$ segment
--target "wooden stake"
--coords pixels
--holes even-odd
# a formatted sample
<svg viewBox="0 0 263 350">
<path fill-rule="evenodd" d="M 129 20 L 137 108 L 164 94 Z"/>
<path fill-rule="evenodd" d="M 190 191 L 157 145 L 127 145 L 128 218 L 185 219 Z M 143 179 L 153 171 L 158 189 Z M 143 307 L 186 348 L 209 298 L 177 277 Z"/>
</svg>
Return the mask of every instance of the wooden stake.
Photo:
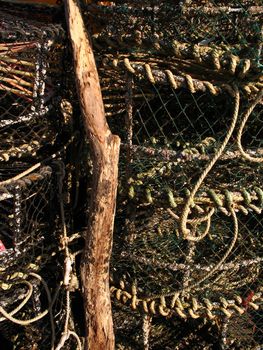
<svg viewBox="0 0 263 350">
<path fill-rule="evenodd" d="M 90 40 L 85 28 L 77 0 L 65 0 L 66 15 L 73 52 L 77 87 L 84 120 L 85 129 L 89 138 L 93 163 L 93 187 L 90 208 L 88 228 L 85 234 L 85 248 L 82 261 L 81 274 L 87 330 L 85 349 L 96 350 L 114 350 L 114 336 L 109 287 L 109 263 L 112 246 L 112 239 L 115 211 L 120 141 L 119 137 L 112 134 L 106 120 L 97 70 Z"/>
</svg>

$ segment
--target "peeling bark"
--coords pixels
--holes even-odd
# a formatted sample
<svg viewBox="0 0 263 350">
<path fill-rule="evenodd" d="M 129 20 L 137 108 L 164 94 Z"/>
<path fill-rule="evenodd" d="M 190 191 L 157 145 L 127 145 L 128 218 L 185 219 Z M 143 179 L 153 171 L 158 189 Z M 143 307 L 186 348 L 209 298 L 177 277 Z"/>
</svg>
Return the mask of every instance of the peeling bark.
<svg viewBox="0 0 263 350">
<path fill-rule="evenodd" d="M 85 128 L 89 139 L 91 149 L 93 165 L 93 184 L 88 227 L 85 233 L 85 247 L 82 260 L 81 271 L 84 304 L 86 320 L 86 340 L 85 349 L 95 350 L 114 349 L 114 336 L 109 285 L 109 263 L 112 247 L 112 239 L 116 200 L 120 140 L 118 136 L 112 134 L 106 121 L 102 97 L 97 70 L 89 36 L 86 32 L 77 0 L 65 0 L 66 17 L 73 51 L 76 80 Z"/>
</svg>

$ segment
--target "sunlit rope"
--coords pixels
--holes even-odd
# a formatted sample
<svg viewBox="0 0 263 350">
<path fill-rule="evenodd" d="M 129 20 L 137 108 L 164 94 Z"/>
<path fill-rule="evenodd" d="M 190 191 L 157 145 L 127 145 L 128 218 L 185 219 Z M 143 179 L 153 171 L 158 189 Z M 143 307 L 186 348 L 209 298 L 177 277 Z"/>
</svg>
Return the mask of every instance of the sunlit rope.
<svg viewBox="0 0 263 350">
<path fill-rule="evenodd" d="M 47 308 L 46 310 L 35 317 L 31 319 L 25 320 L 20 320 L 15 318 L 11 316 L 9 312 L 5 311 L 5 309 L 4 308 L 0 306 L 0 313 L 8 320 L 19 325 L 26 326 L 31 324 L 41 319 L 48 314 L 49 310 Z"/>
<path fill-rule="evenodd" d="M 70 337 L 71 336 L 75 338 L 77 342 L 77 346 L 78 346 L 77 350 L 81 350 L 82 348 L 81 342 L 79 337 L 76 333 L 72 331 L 68 331 L 67 333 L 63 333 L 63 334 L 58 345 L 57 344 L 56 350 L 58 350 L 62 349 L 66 342 Z"/>
<path fill-rule="evenodd" d="M 189 291 L 193 289 L 201 284 L 214 274 L 217 271 L 227 258 L 231 252 L 233 248 L 234 247 L 238 237 L 238 222 L 236 214 L 234 209 L 233 209 L 230 204 L 229 210 L 231 214 L 233 220 L 234 228 L 234 233 L 233 238 L 227 250 L 224 255 L 216 265 L 206 274 L 201 278 L 194 283 L 189 285 L 186 287 L 178 290 L 178 292 L 182 292 Z M 148 298 L 152 299 L 156 299 L 162 297 L 160 296 L 166 297 L 173 296 L 175 292 L 175 291 L 167 293 L 151 296 Z"/>
<path fill-rule="evenodd" d="M 27 281 L 22 281 L 18 284 L 26 284 L 28 286 L 28 290 L 25 297 L 22 301 L 16 308 L 9 312 L 7 313 L 11 316 L 15 315 L 15 314 L 23 308 L 27 303 L 31 297 L 33 292 L 33 287 L 31 283 Z M 0 322 L 6 320 L 6 317 L 0 317 Z M 13 287 L 15 285 L 14 283 Z"/>
<path fill-rule="evenodd" d="M 47 315 L 49 312 L 50 316 L 51 323 L 52 339 L 52 344 L 54 343 L 55 331 L 54 321 L 53 317 L 52 308 L 52 301 L 50 291 L 46 283 L 43 278 L 39 275 L 35 273 L 32 272 L 28 274 L 36 278 L 41 281 L 45 289 L 48 300 L 49 305 L 48 309 L 44 310 L 44 311 L 33 318 L 25 320 L 21 320 L 13 317 L 12 314 L 15 314 L 13 309 L 13 312 L 7 312 L 1 305 L 0 308 L 0 313 L 8 320 L 14 323 L 22 326 L 26 326 L 31 324 L 41 319 Z"/>
<path fill-rule="evenodd" d="M 233 116 L 232 121 L 226 136 L 222 144 L 206 168 L 202 173 L 186 201 L 181 217 L 180 224 L 180 230 L 182 234 L 185 239 L 192 239 L 190 238 L 196 239 L 196 237 L 190 235 L 190 231 L 187 227 L 187 222 L 191 204 L 193 203 L 195 195 L 199 189 L 204 180 L 216 162 L 223 152 L 234 130 L 237 120 L 239 112 L 240 98 L 240 94 L 237 88 L 238 87 L 234 87 L 235 94 L 235 102 Z"/>
<path fill-rule="evenodd" d="M 131 291 L 125 290 L 125 285 L 124 281 L 120 281 L 120 289 L 113 286 L 109 288 L 118 301 L 130 306 L 132 310 L 136 310 L 138 307 L 146 313 L 154 315 L 159 314 L 165 317 L 176 314 L 183 319 L 191 318 L 196 319 L 200 317 L 212 320 L 218 317 L 219 313 L 222 314 L 228 318 L 232 317 L 235 313 L 241 315 L 245 313 L 248 307 L 254 310 L 259 310 L 263 300 L 261 288 L 260 288 L 258 293 L 253 294 L 247 302 L 247 305 L 244 305 L 244 299 L 239 295 L 235 293 L 231 295 L 231 300 L 221 296 L 216 301 L 204 296 L 200 299 L 198 299 L 192 296 L 184 296 L 181 294 L 181 290 L 169 294 L 165 294 L 151 297 L 152 296 L 146 296 L 142 298 L 138 297 L 137 293 L 137 289 L 135 285 L 131 285 Z M 170 300 L 166 300 L 168 296 Z"/>
<path fill-rule="evenodd" d="M 224 262 L 227 258 L 231 252 L 233 248 L 234 247 L 238 237 L 238 222 L 236 214 L 234 209 L 230 206 L 230 208 L 229 209 L 232 216 L 233 221 L 234 225 L 234 233 L 232 241 L 224 255 L 218 263 L 203 277 L 193 284 L 186 287 L 185 291 L 189 291 L 189 290 L 193 289 L 202 283 L 215 273 Z"/>
<path fill-rule="evenodd" d="M 73 331 L 69 329 L 69 323 L 71 311 L 70 300 L 70 292 L 69 287 L 70 281 L 72 277 L 72 268 L 73 260 L 70 252 L 68 246 L 69 238 L 68 238 L 64 207 L 63 200 L 63 180 L 65 176 L 65 170 L 62 162 L 56 162 L 59 166 L 59 170 L 57 174 L 58 176 L 59 198 L 60 212 L 62 227 L 62 243 L 65 254 L 64 271 L 64 277 L 63 284 L 66 289 L 66 304 L 65 309 L 66 313 L 65 317 L 64 328 L 60 339 L 55 349 L 58 350 L 62 349 L 65 343 L 71 336 L 75 338 L 77 342 L 78 350 L 82 348 L 80 339 L 78 335 Z"/>
<path fill-rule="evenodd" d="M 262 99 L 263 95 L 263 88 L 258 94 L 255 99 L 250 105 L 249 107 L 244 114 L 242 121 L 237 134 L 237 144 L 242 157 L 249 161 L 253 162 L 262 163 L 263 161 L 263 157 L 253 157 L 246 152 L 244 151 L 241 140 L 242 138 L 243 131 L 248 119 L 250 116 L 252 112 L 257 105 Z"/>
<path fill-rule="evenodd" d="M 199 224 L 203 222 L 206 222 L 206 227 L 204 231 L 201 235 L 194 237 L 196 236 L 189 236 L 188 235 L 187 240 L 192 241 L 197 241 L 201 240 L 209 233 L 210 229 L 211 222 L 211 218 L 215 211 L 215 208 L 211 208 L 211 209 L 206 215 L 199 218 L 192 219 L 188 219 L 187 222 L 195 226 L 195 227 Z M 167 210 L 169 214 L 173 217 L 178 221 L 180 220 L 180 217 L 175 214 L 169 207 Z"/>
<path fill-rule="evenodd" d="M 43 161 L 37 163 L 30 167 L 24 171 L 13 177 L 0 182 L 0 186 L 7 185 L 12 183 L 26 176 L 34 171 L 38 169 L 46 162 L 56 158 L 61 154 L 61 152 L 65 151 L 70 144 L 74 141 L 75 137 L 75 135 L 73 135 L 69 141 L 57 152 L 53 154 L 49 157 Z"/>
</svg>

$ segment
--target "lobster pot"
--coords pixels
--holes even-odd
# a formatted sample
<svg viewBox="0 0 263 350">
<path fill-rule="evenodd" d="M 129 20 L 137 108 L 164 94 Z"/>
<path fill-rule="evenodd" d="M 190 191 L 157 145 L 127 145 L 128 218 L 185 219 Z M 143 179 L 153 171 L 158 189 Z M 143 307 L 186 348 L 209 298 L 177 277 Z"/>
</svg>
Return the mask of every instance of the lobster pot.
<svg viewBox="0 0 263 350">
<path fill-rule="evenodd" d="M 8 282 L 10 278 L 19 278 L 17 272 L 26 273 L 31 269 L 37 269 L 42 261 L 41 258 L 49 258 L 47 252 L 51 250 L 55 240 L 54 233 L 51 226 L 55 224 L 55 212 L 52 206 L 52 200 L 54 203 L 54 184 L 52 178 L 52 169 L 48 166 L 39 168 L 39 170 L 8 184 L 1 185 L 1 200 L 0 205 L 1 227 L 0 235 L 1 245 L 0 262 L 1 260 L 1 283 L 2 289 L 8 288 Z"/>
<path fill-rule="evenodd" d="M 0 10 L 0 24 L 1 28 L 0 37 L 0 131 L 1 138 L 0 145 L 0 158 L 2 162 L 22 160 L 30 161 L 47 157 L 53 149 L 58 147 L 65 123 L 59 108 L 62 97 L 63 77 L 62 72 L 63 68 L 64 42 L 64 31 L 60 25 L 43 23 L 17 17 L 10 11 Z"/>
<path fill-rule="evenodd" d="M 87 26 L 92 33 L 106 113 L 111 130 L 120 136 L 122 141 L 119 168 L 119 182 L 113 250 L 111 265 L 111 286 L 117 342 L 121 348 L 143 348 L 210 349 L 216 347 L 236 349 L 251 349 L 262 344 L 262 239 L 261 235 L 263 195 L 262 170 L 262 102 L 261 31 L 259 20 L 262 9 L 259 3 L 247 1 L 201 1 L 186 1 L 176 2 L 144 1 L 139 9 L 135 1 L 116 1 L 113 5 L 86 5 Z M 141 327 L 141 333 L 134 332 Z"/>
<path fill-rule="evenodd" d="M 59 243 L 58 233 L 61 220 L 59 216 L 59 205 L 56 194 L 59 180 L 62 184 L 61 162 L 48 166 L 42 166 L 29 174 L 9 182 L 2 181 L 0 188 L 0 215 L 1 219 L 0 238 L 0 297 L 1 301 L 0 318 L 0 326 L 1 342 L 6 341 L 8 345 L 18 349 L 27 346 L 31 348 L 37 344 L 43 349 L 49 348 L 56 334 L 61 331 L 65 314 L 64 306 L 54 301 L 53 310 L 57 315 L 56 319 L 52 317 L 53 327 L 50 323 L 52 311 L 46 312 L 51 306 L 51 294 L 57 289 L 57 297 L 64 298 L 64 293 L 57 288 L 62 278 L 62 264 L 60 260 L 58 247 Z M 9 172 L 5 174 L 4 169 L 1 169 L 2 180 Z M 24 169 L 21 164 L 19 175 Z M 40 320 L 33 321 L 36 316 Z M 14 323 L 19 325 L 14 328 Z M 10 316 L 16 319 L 9 319 Z M 4 314 L 2 310 L 9 315 Z"/>
<path fill-rule="evenodd" d="M 156 84 L 150 86 L 129 76 L 135 87 L 128 90 L 126 104 L 132 118 L 131 138 L 123 146 L 120 159 L 120 182 L 117 210 L 117 219 L 112 261 L 112 295 L 120 310 L 122 303 L 130 316 L 132 311 L 127 311 L 128 307 L 154 318 L 152 332 L 152 343 L 160 346 L 158 333 L 165 334 L 163 341 L 171 342 L 177 333 L 176 345 L 192 334 L 191 342 L 202 341 L 204 346 L 208 344 L 201 336 L 204 332 L 214 335 L 213 341 L 221 341 L 220 329 L 224 329 L 224 343 L 234 348 L 240 344 L 251 346 L 262 341 L 262 239 L 260 232 L 262 228 L 262 165 L 244 159 L 235 139 L 231 136 L 220 156 L 219 152 L 226 140 L 236 107 L 235 99 L 226 93 L 216 95 L 200 92 L 190 93 L 186 88 L 178 90 Z M 249 150 L 249 155 L 260 157 L 260 136 L 261 132 L 259 106 L 253 111 L 243 139 L 243 147 Z M 189 204 L 193 189 L 216 156 L 220 157 L 202 180 Z M 241 119 L 247 107 L 247 101 L 241 101 L 239 119 L 234 132 L 238 133 Z M 189 321 L 189 333 L 183 334 L 174 330 L 183 329 L 179 318 Z M 133 92 L 139 84 L 143 101 L 131 101 Z M 182 234 L 182 224 L 187 205 L 186 235 Z M 126 118 L 126 130 L 131 130 L 131 121 Z M 114 129 L 114 118 L 121 118 L 120 114 L 110 120 Z M 131 318 L 132 327 L 136 327 L 135 319 Z M 219 331 L 212 323 L 218 321 Z M 177 321 L 166 321 L 174 316 Z M 137 319 L 137 328 L 142 323 Z M 208 319 L 209 327 L 203 321 Z M 160 316 L 164 319 L 160 326 Z M 125 140 L 125 131 L 121 136 Z M 118 310 L 117 319 L 121 316 Z M 257 137 L 253 137 L 255 129 Z"/>
</svg>

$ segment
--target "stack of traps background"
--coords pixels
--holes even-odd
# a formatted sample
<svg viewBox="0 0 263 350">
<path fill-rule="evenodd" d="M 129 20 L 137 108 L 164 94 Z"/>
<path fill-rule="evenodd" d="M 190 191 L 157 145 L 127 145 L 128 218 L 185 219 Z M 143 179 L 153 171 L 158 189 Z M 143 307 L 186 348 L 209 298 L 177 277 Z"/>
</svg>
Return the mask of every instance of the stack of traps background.
<svg viewBox="0 0 263 350">
<path fill-rule="evenodd" d="M 259 3 L 246 1 L 216 2 L 211 1 L 151 2 L 144 1 L 139 8 L 135 1 L 117 2 L 111 6 L 87 6 L 85 15 L 93 33 L 93 41 L 96 52 L 106 112 L 112 131 L 120 135 L 122 142 L 119 170 L 119 187 L 111 275 L 111 290 L 113 298 L 119 348 L 172 349 L 257 348 L 262 342 L 262 234 L 262 88 L 262 8 Z M 100 17 L 105 29 L 99 30 L 91 21 Z"/>
<path fill-rule="evenodd" d="M 263 181 L 262 176 L 263 149 L 262 142 L 262 4 L 258 1 L 144 1 L 131 1 L 83 3 L 84 20 L 91 35 L 99 73 L 107 119 L 112 131 L 120 136 L 122 141 L 119 168 L 119 182 L 110 279 L 117 349 L 260 349 L 263 343 L 262 232 Z M 83 146 L 84 136 L 75 131 L 80 129 L 72 68 L 65 55 L 68 45 L 62 25 L 32 23 L 28 20 L 9 19 L 6 12 L 1 18 L 0 66 L 1 134 L 1 201 L 0 206 L 1 228 L 1 307 L 11 313 L 28 297 L 27 305 L 15 312 L 13 318 L 32 319 L 48 308 L 54 312 L 29 325 L 21 327 L 20 335 L 13 334 L 13 346 L 19 349 L 27 343 L 44 349 L 58 343 L 71 304 L 70 324 L 79 336 L 83 336 L 83 320 L 78 316 L 81 312 L 81 295 L 76 285 L 69 293 L 60 287 L 63 276 L 65 225 L 72 242 L 71 249 L 76 260 L 73 267 L 78 278 L 79 253 L 82 247 L 81 231 L 85 229 L 86 199 L 92 189 L 90 182 L 92 168 L 90 164 L 88 146 Z M 42 166 L 15 181 L 5 181 L 40 161 Z M 2 316 L 0 324 L 2 337 L 9 338 L 11 321 L 6 321 Z M 76 342 L 71 339 L 67 345 L 69 349 L 77 348 Z M 51 296 L 50 300 L 41 278 L 47 283 Z M 28 299 L 32 287 L 34 292 Z"/>
</svg>

